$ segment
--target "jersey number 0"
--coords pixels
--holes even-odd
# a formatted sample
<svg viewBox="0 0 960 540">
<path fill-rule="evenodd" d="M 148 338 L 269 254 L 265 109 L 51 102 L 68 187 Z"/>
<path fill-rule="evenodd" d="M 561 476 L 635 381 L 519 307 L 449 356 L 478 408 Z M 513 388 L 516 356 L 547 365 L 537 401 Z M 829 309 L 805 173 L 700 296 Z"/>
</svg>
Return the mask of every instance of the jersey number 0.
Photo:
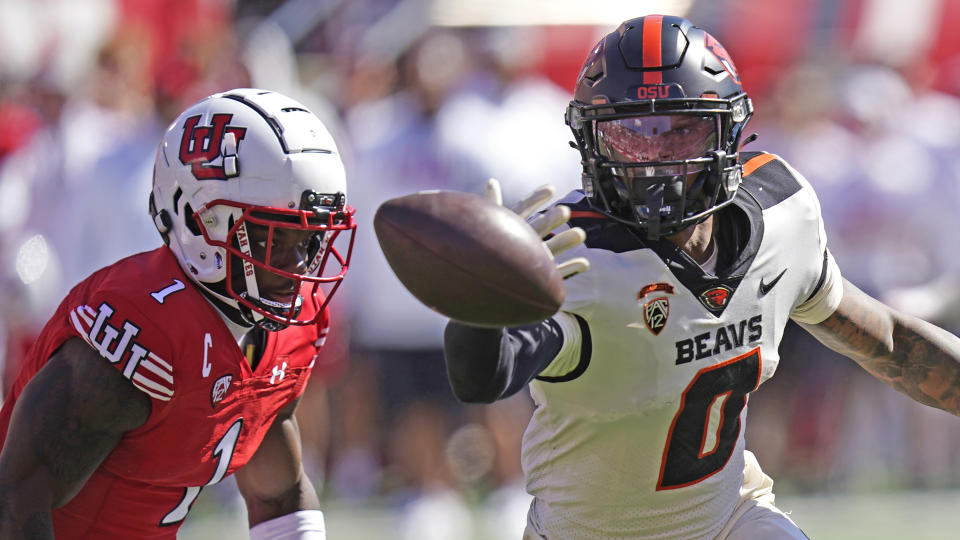
<svg viewBox="0 0 960 540">
<path fill-rule="evenodd" d="M 679 410 L 673 420 L 664 450 L 657 490 L 664 490 L 680 488 L 699 482 L 715 473 L 724 467 L 734 451 L 741 429 L 740 414 L 746 404 L 748 393 L 759 387 L 761 368 L 760 349 L 756 348 L 748 353 L 699 371 L 683 393 Z"/>
</svg>

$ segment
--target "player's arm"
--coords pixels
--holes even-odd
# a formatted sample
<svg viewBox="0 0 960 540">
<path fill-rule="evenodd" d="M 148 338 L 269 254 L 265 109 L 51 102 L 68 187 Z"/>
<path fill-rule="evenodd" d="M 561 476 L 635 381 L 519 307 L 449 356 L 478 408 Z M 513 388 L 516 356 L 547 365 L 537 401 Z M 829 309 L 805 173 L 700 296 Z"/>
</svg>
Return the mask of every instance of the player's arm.
<svg viewBox="0 0 960 540">
<path fill-rule="evenodd" d="M 485 328 L 470 326 L 451 320 L 446 326 L 444 336 L 444 352 L 449 380 L 456 397 L 464 402 L 489 403 L 510 396 L 518 391 L 557 360 L 566 343 L 579 340 L 565 339 L 564 331 L 571 335 L 569 321 L 574 320 L 572 315 L 562 312 L 538 323 L 520 327 L 506 328 Z M 553 236 L 551 232 L 570 220 L 570 209 L 565 206 L 555 206 L 548 211 L 527 221 L 544 241 L 545 247 L 555 256 L 584 242 L 585 234 L 582 229 L 572 228 Z M 554 193 L 553 186 L 540 186 L 512 209 L 525 220 L 538 208 L 551 199 Z M 587 270 L 590 264 L 585 258 L 578 257 L 556 266 L 565 280 Z M 499 182 L 490 178 L 484 195 L 495 204 L 502 205 L 502 199 Z"/>
<path fill-rule="evenodd" d="M 118 443 L 125 432 L 141 426 L 149 416 L 151 407 L 148 397 L 137 389 L 94 350 L 79 338 L 71 338 L 63 344 L 24 389 L 13 411 L 5 445 L 0 456 L 0 539 L 53 538 L 51 510 L 65 504 L 78 493 L 91 475 Z"/>
<path fill-rule="evenodd" d="M 960 416 L 960 338 L 930 323 L 897 311 L 864 293 L 844 279 L 842 297 L 836 310 L 818 325 L 802 324 L 802 326 L 826 346 L 851 358 L 876 377 L 921 403 L 945 410 Z"/>
<path fill-rule="evenodd" d="M 325 538 L 324 523 L 317 494 L 302 465 L 302 451 L 299 430 L 294 413 L 299 398 L 281 410 L 251 460 L 235 474 L 237 483 L 246 504 L 252 538 L 321 540 Z"/>
<path fill-rule="evenodd" d="M 449 382 L 454 393 L 459 400 L 470 403 L 489 403 L 508 397 L 521 389 L 550 364 L 561 350 L 563 343 L 562 329 L 553 317 L 536 324 L 513 328 L 485 328 L 469 326 L 451 320 L 446 326 L 444 336 L 444 352 Z"/>
</svg>

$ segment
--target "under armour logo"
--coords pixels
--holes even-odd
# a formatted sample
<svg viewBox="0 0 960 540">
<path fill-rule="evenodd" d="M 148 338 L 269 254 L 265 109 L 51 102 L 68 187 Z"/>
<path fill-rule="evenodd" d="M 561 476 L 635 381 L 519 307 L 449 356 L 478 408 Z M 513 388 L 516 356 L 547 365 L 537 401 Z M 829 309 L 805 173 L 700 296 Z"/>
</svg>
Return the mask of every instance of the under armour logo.
<svg viewBox="0 0 960 540">
<path fill-rule="evenodd" d="M 215 179 L 224 180 L 239 174 L 236 152 L 240 141 L 244 138 L 247 127 L 227 127 L 233 114 L 214 114 L 211 119 L 212 126 L 198 126 L 201 114 L 187 118 L 184 124 L 179 156 L 181 163 L 185 165 L 190 164 L 193 174 L 198 180 Z M 218 165 L 212 164 L 221 154 L 223 158 Z"/>
<path fill-rule="evenodd" d="M 278 381 L 282 380 L 285 375 L 285 370 L 288 364 L 284 361 L 280 367 L 276 366 L 272 367 L 272 375 L 270 381 L 271 384 L 274 384 Z"/>
</svg>

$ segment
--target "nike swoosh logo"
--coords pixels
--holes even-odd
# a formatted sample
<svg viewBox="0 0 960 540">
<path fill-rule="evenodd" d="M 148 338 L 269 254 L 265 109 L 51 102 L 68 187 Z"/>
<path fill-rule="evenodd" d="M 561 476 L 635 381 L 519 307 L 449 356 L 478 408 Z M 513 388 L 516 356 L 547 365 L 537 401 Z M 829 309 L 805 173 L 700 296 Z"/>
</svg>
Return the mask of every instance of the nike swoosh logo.
<svg viewBox="0 0 960 540">
<path fill-rule="evenodd" d="M 784 269 L 769 283 L 765 283 L 762 277 L 759 286 L 759 291 L 761 296 L 763 296 L 770 292 L 783 276 L 788 269 Z"/>
</svg>

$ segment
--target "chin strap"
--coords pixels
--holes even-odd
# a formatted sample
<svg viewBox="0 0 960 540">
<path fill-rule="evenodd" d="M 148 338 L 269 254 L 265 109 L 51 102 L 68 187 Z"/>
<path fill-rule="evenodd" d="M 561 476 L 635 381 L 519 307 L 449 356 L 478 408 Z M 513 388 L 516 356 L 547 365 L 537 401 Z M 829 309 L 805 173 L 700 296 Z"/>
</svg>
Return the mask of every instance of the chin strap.
<svg viewBox="0 0 960 540">
<path fill-rule="evenodd" d="M 246 293 L 241 293 L 241 296 L 261 309 L 271 312 L 280 316 L 285 316 L 290 311 L 291 305 L 262 298 L 249 297 Z M 249 313 L 248 318 L 252 319 L 254 324 L 268 331 L 274 332 L 282 330 L 289 326 L 288 324 L 265 317 L 261 313 L 249 309 L 243 308 L 245 313 Z M 303 304 L 303 296 L 298 294 L 293 305 L 292 317 L 294 318 L 299 315 Z"/>
<path fill-rule="evenodd" d="M 256 277 L 254 265 L 245 259 L 241 258 L 243 268 L 246 291 L 241 293 L 241 297 L 262 309 L 280 315 L 286 315 L 292 309 L 293 317 L 297 316 L 302 309 L 303 297 L 298 294 L 292 306 L 288 304 L 271 300 L 261 297 Z M 252 323 L 263 328 L 268 331 L 277 331 L 287 328 L 287 324 L 265 317 L 257 311 L 240 306 L 240 310 L 244 317 L 250 319 Z M 241 253 L 252 258 L 252 253 L 250 247 L 249 235 L 245 223 L 241 222 L 237 229 L 237 237 Z"/>
<path fill-rule="evenodd" d="M 225 293 L 226 285 L 225 280 L 213 284 L 201 283 L 198 289 L 214 306 L 216 309 L 236 325 L 246 328 L 251 328 L 254 324 L 242 312 L 237 302 Z"/>
<path fill-rule="evenodd" d="M 743 140 L 738 150 L 741 149 L 748 144 L 749 144 L 755 141 L 760 136 L 756 133 L 752 133 Z"/>
<path fill-rule="evenodd" d="M 254 298 L 259 298 L 259 291 L 256 279 L 254 265 L 246 259 L 241 258 L 244 273 L 247 296 Z M 238 226 L 237 231 L 237 235 L 240 251 L 246 256 L 252 258 L 249 236 L 245 222 L 241 222 Z"/>
<path fill-rule="evenodd" d="M 246 299 L 254 303 L 260 300 L 259 290 L 256 278 L 254 265 L 245 259 L 241 258 L 243 268 L 246 291 L 240 295 Z M 236 233 L 240 250 L 245 256 L 252 258 L 249 236 L 245 222 L 241 222 L 238 226 Z M 253 323 L 259 326 L 266 319 L 260 314 L 253 310 L 245 309 L 241 306 L 241 313 Z M 272 329 L 264 327 L 268 330 Z"/>
</svg>

